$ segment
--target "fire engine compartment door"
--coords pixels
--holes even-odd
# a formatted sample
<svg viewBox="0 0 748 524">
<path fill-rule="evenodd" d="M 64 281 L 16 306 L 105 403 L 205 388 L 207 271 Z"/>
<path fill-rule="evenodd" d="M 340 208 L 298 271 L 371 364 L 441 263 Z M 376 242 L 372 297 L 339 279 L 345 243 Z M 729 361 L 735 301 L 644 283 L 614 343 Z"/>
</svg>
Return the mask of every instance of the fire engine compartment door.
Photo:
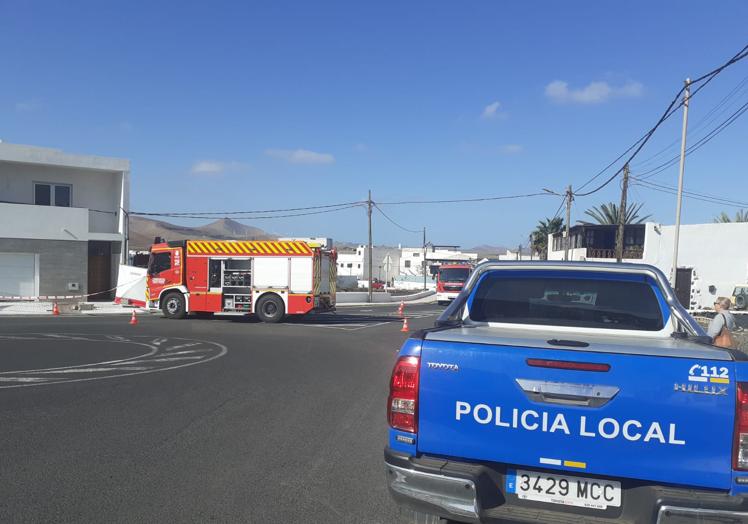
<svg viewBox="0 0 748 524">
<path fill-rule="evenodd" d="M 254 257 L 254 288 L 289 288 L 289 258 L 277 257 Z"/>
<path fill-rule="evenodd" d="M 295 257 L 290 259 L 290 292 L 302 294 L 312 292 L 313 269 L 312 258 L 308 257 Z"/>
<path fill-rule="evenodd" d="M 188 262 L 186 274 L 187 280 L 187 286 L 191 293 L 190 300 L 190 309 L 199 311 L 204 310 L 206 306 L 208 287 L 208 273 L 207 269 L 208 261 L 205 257 L 191 257 Z"/>
</svg>

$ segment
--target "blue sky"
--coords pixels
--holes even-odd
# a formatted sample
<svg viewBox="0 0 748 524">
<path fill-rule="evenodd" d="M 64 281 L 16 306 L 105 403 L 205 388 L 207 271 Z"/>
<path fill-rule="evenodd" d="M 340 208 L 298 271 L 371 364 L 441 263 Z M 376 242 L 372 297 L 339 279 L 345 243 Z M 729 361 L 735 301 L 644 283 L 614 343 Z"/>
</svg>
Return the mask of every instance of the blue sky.
<svg viewBox="0 0 748 524">
<path fill-rule="evenodd" d="M 746 44 L 747 2 L 499 2 L 157 2 L 44 2 L 0 0 L 0 138 L 7 142 L 56 147 L 72 152 L 126 157 L 132 160 L 132 209 L 140 211 L 221 211 L 295 207 L 362 200 L 370 188 L 376 201 L 459 198 L 535 192 L 545 187 L 560 191 L 568 184 L 579 186 L 619 154 L 653 124 L 687 76 L 698 76 L 723 62 Z M 434 243 L 515 245 L 525 241 L 538 219 L 555 214 L 561 198 L 551 197 L 461 205 L 382 206 L 391 217 L 410 230 L 426 226 Z M 748 119 L 740 120 L 687 159 L 686 189 L 748 201 L 746 130 Z M 352 242 L 366 238 L 366 214 L 362 208 L 323 215 L 247 222 L 272 232 L 301 235 L 325 235 Z M 748 74 L 747 59 L 720 75 L 692 101 L 690 120 L 694 125 Z M 675 197 L 634 186 L 630 197 L 662 223 L 674 222 Z M 418 244 L 421 236 L 403 232 L 376 214 L 374 228 L 376 243 Z M 665 124 L 639 158 L 644 160 L 680 137 L 680 113 Z M 685 199 L 684 223 L 705 222 L 730 207 Z M 603 191 L 576 201 L 572 220 L 583 218 L 583 208 L 619 198 L 615 182 Z M 659 184 L 676 185 L 677 165 L 652 178 Z M 748 87 L 732 97 L 733 109 L 748 100 Z M 693 141 L 722 121 L 718 119 L 694 130 Z M 655 161 L 677 154 L 677 145 Z"/>
</svg>

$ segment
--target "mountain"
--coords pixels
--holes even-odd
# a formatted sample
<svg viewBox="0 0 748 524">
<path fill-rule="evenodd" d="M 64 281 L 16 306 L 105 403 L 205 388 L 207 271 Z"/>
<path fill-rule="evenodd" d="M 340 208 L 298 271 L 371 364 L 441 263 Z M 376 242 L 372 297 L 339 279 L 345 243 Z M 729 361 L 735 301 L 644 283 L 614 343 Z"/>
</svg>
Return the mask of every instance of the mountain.
<svg viewBox="0 0 748 524">
<path fill-rule="evenodd" d="M 167 240 L 203 239 L 214 240 L 239 239 L 246 240 L 264 240 L 276 238 L 259 228 L 249 226 L 227 218 L 220 219 L 205 225 L 194 227 L 177 225 L 162 221 L 132 215 L 129 222 L 130 232 L 129 236 L 130 242 L 130 249 L 137 250 L 147 250 L 151 245 L 155 237 L 159 236 Z"/>
</svg>

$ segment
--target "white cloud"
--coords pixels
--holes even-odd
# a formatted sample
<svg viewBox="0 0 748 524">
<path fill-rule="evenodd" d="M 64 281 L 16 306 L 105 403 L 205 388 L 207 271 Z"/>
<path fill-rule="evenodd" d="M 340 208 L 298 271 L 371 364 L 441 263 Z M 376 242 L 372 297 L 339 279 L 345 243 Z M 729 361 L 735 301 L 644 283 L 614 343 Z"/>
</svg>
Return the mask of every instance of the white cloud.
<svg viewBox="0 0 748 524">
<path fill-rule="evenodd" d="M 249 170 L 249 165 L 239 162 L 223 162 L 211 160 L 203 160 L 193 164 L 191 168 L 191 173 L 198 175 L 217 175 L 229 172 L 241 172 Z"/>
<path fill-rule="evenodd" d="M 486 106 L 483 110 L 482 115 L 481 113 L 481 118 L 486 119 L 493 119 L 502 115 L 499 111 L 501 107 L 501 102 L 495 101 Z"/>
<path fill-rule="evenodd" d="M 507 144 L 500 146 L 499 151 L 503 154 L 508 155 L 512 155 L 521 153 L 524 151 L 524 147 L 519 144 Z"/>
<path fill-rule="evenodd" d="M 631 81 L 619 86 L 612 86 L 608 82 L 600 81 L 592 82 L 581 88 L 571 89 L 566 81 L 556 80 L 545 86 L 545 95 L 550 99 L 558 103 L 599 104 L 607 101 L 612 98 L 629 98 L 641 96 L 643 92 L 643 85 L 638 82 Z"/>
<path fill-rule="evenodd" d="M 305 164 L 309 165 L 316 164 L 333 164 L 335 161 L 334 155 L 326 153 L 321 153 L 303 149 L 297 149 L 293 150 L 287 149 L 269 149 L 265 151 L 266 155 L 276 158 L 281 159 L 293 164 Z"/>
<path fill-rule="evenodd" d="M 15 110 L 19 112 L 31 112 L 36 111 L 41 109 L 42 105 L 40 101 L 35 99 L 31 99 L 33 100 L 20 101 L 15 104 Z"/>
</svg>

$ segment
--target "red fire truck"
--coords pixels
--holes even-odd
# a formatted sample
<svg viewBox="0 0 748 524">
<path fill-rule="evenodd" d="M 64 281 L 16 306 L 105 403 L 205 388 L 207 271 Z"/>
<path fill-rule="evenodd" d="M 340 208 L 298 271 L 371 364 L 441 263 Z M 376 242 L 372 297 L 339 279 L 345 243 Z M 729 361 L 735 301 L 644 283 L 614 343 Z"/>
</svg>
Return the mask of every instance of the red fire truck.
<svg viewBox="0 0 748 524">
<path fill-rule="evenodd" d="M 472 270 L 472 265 L 461 263 L 453 263 L 451 264 L 443 264 L 439 267 L 437 275 L 437 291 L 436 295 L 438 304 L 445 304 L 457 297 L 459 293 L 462 289 Z"/>
<path fill-rule="evenodd" d="M 335 306 L 335 287 L 337 274 L 336 253 L 334 249 L 325 249 L 299 241 L 215 241 L 193 240 L 170 242 L 157 239 L 156 243 L 152 246 L 148 265 L 146 294 L 150 307 L 160 308 L 167 318 L 183 318 L 189 313 L 216 313 L 255 314 L 263 322 L 279 322 L 287 315 L 302 315 L 314 310 L 332 310 Z"/>
</svg>

